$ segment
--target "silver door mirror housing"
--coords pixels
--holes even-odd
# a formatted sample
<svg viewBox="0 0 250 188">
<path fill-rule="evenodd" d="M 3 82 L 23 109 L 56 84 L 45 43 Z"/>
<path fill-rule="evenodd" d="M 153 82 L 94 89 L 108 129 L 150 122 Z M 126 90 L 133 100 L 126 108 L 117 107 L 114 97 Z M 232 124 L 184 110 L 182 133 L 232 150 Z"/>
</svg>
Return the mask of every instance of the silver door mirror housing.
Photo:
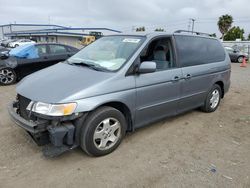
<svg viewBox="0 0 250 188">
<path fill-rule="evenodd" d="M 152 61 L 145 61 L 141 63 L 139 68 L 138 73 L 142 73 L 140 74 L 147 73 L 151 73 L 156 71 L 156 63 Z"/>
</svg>

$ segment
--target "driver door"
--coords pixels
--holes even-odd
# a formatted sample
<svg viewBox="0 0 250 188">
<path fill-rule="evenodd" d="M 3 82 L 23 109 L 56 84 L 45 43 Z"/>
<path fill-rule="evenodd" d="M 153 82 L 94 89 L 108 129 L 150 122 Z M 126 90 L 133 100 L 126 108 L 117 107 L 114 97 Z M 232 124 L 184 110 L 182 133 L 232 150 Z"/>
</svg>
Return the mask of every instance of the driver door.
<svg viewBox="0 0 250 188">
<path fill-rule="evenodd" d="M 180 95 L 181 85 L 180 80 L 182 76 L 182 72 L 180 68 L 177 67 L 174 61 L 173 54 L 172 46 L 169 38 L 161 38 L 156 41 L 152 41 L 153 45 L 149 45 L 148 53 L 143 61 L 151 61 L 156 62 L 157 65 L 167 64 L 169 66 L 159 66 L 155 72 L 151 73 L 140 74 L 135 77 L 136 83 L 136 120 L 135 127 L 137 128 L 154 121 L 161 119 L 165 117 L 174 115 L 177 113 L 178 101 L 180 99 Z M 166 46 L 169 50 L 161 50 L 158 45 Z M 141 59 L 139 63 L 143 63 Z M 160 49 L 159 51 L 156 49 Z"/>
</svg>

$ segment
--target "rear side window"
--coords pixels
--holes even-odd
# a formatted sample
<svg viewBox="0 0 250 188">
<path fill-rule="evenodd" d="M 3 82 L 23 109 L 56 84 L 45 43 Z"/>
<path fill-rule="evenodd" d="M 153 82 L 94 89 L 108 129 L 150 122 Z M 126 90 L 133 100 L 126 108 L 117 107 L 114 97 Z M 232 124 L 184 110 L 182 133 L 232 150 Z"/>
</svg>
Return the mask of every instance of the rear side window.
<svg viewBox="0 0 250 188">
<path fill-rule="evenodd" d="M 36 45 L 37 52 L 39 57 L 43 56 L 47 54 L 47 50 L 46 45 Z"/>
<path fill-rule="evenodd" d="M 78 49 L 71 47 L 67 47 L 68 51 L 71 52 L 77 52 L 78 50 Z"/>
<path fill-rule="evenodd" d="M 225 60 L 225 53 L 224 49 L 218 40 L 206 38 L 189 36 L 175 36 L 177 47 L 178 54 L 179 58 L 179 61 L 183 67 L 190 66 L 205 64 L 223 61 Z"/>
<path fill-rule="evenodd" d="M 62 54 L 67 52 L 66 48 L 64 46 L 58 45 L 49 45 L 51 54 Z"/>
</svg>

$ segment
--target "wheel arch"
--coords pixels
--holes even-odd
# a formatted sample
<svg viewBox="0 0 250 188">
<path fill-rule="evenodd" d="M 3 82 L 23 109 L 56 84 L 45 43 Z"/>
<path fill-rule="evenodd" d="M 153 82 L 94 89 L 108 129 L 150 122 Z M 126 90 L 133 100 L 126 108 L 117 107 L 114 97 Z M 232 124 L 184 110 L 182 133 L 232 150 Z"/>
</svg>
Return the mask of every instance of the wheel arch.
<svg viewBox="0 0 250 188">
<path fill-rule="evenodd" d="M 133 120 L 131 111 L 127 105 L 119 101 L 110 101 L 112 102 L 107 102 L 102 104 L 98 106 L 93 110 L 95 110 L 101 107 L 106 106 L 112 107 L 120 111 L 125 117 L 128 125 L 127 127 L 127 131 L 131 132 L 132 130 L 133 132 Z"/>
<path fill-rule="evenodd" d="M 224 85 L 223 81 L 218 81 L 214 83 L 218 85 L 219 85 L 221 89 L 222 93 L 222 97 L 221 95 L 222 99 L 224 96 Z"/>
</svg>

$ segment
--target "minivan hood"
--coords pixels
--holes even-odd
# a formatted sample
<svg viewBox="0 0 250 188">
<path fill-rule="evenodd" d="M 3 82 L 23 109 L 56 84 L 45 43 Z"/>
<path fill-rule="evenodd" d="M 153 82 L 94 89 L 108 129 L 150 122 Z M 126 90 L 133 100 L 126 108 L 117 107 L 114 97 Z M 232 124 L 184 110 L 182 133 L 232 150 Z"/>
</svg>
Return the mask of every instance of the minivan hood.
<svg viewBox="0 0 250 188">
<path fill-rule="evenodd" d="M 18 94 L 19 94 L 34 101 L 49 103 L 57 103 L 70 102 L 75 100 L 89 97 L 101 94 L 103 94 L 103 89 L 101 92 L 102 85 L 104 84 L 116 74 L 109 72 L 104 72 L 93 70 L 87 67 L 65 64 L 67 63 L 59 63 L 55 65 L 39 71 L 28 76 L 23 79 L 18 85 L 16 89 Z"/>
</svg>

